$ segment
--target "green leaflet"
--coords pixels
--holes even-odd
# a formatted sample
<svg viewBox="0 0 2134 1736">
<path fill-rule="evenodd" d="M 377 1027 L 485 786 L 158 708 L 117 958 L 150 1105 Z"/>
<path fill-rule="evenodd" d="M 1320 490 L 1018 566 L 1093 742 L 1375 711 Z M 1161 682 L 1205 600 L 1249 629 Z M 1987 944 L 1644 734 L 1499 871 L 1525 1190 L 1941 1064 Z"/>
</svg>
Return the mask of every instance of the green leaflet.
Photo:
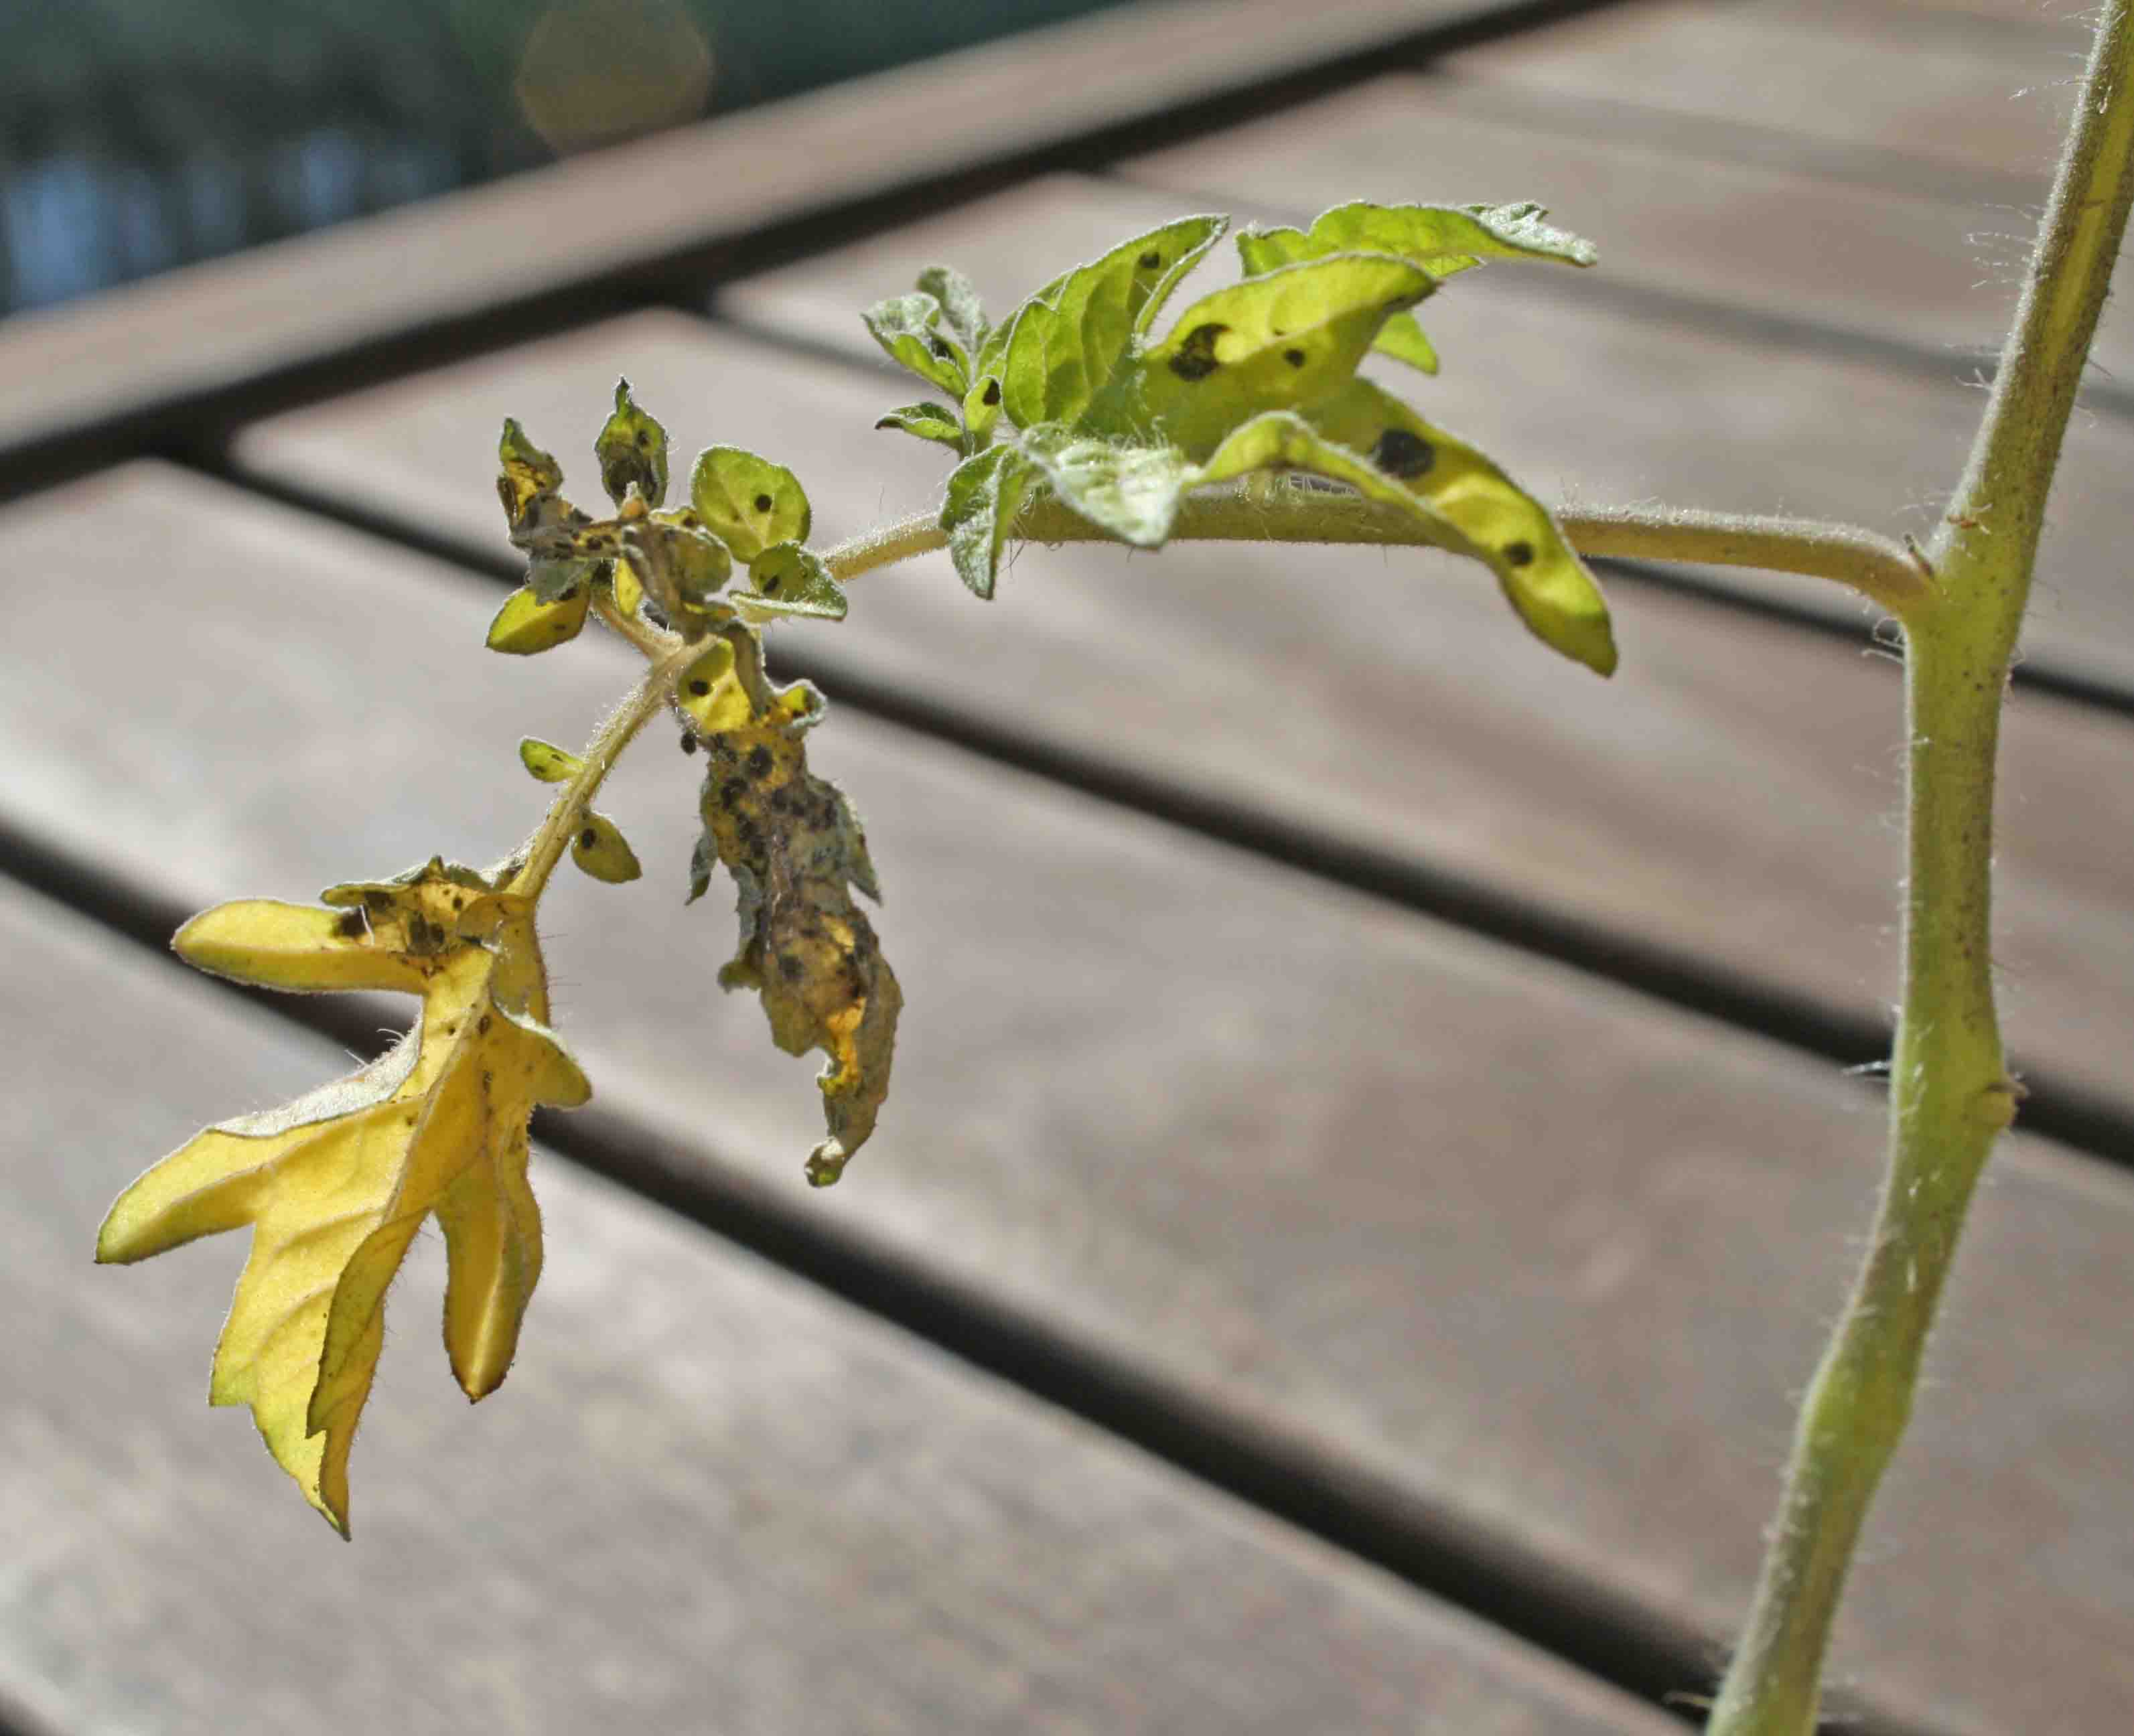
<svg viewBox="0 0 2134 1736">
<path fill-rule="evenodd" d="M 874 424 L 876 429 L 893 428 L 922 439 L 948 446 L 961 455 L 966 447 L 963 424 L 958 412 L 933 401 L 924 401 L 888 412 Z"/>
<path fill-rule="evenodd" d="M 601 558 L 535 554 L 529 559 L 527 582 L 537 598 L 544 603 L 569 602 L 576 593 L 587 588 L 606 571 L 610 562 Z"/>
<path fill-rule="evenodd" d="M 749 574 L 755 595 L 741 600 L 745 612 L 756 612 L 842 620 L 847 612 L 847 598 L 819 557 L 796 542 L 786 542 L 769 547 L 750 563 Z"/>
<path fill-rule="evenodd" d="M 754 561 L 766 547 L 785 542 L 805 542 L 813 517 L 806 494 L 791 470 L 743 449 L 715 446 L 699 455 L 692 475 L 691 494 L 693 507 L 709 528 L 744 562 Z"/>
<path fill-rule="evenodd" d="M 1081 515 L 1127 542 L 1142 547 L 1157 547 L 1168 538 L 1180 499 L 1200 480 L 1197 466 L 1177 447 L 1135 446 L 1097 436 L 1083 435 L 1055 425 L 1026 432 L 1019 445 L 1034 461 L 1055 493 Z"/>
<path fill-rule="evenodd" d="M 603 485 L 618 508 L 622 505 L 633 487 L 649 507 L 663 506 L 669 483 L 669 441 L 663 425 L 635 403 L 627 379 L 619 379 L 615 392 L 615 410 L 594 442 Z"/>
<path fill-rule="evenodd" d="M 485 639 L 488 649 L 513 655 L 532 655 L 549 650 L 576 637 L 583 626 L 590 601 L 590 587 L 580 585 L 551 603 L 543 603 L 530 584 L 511 593 L 492 620 Z"/>
<path fill-rule="evenodd" d="M 538 738 L 522 738 L 519 745 L 519 757 L 529 773 L 542 783 L 563 783 L 582 769 L 583 762 L 577 755 Z"/>
<path fill-rule="evenodd" d="M 990 330 L 974 287 L 963 273 L 948 266 L 931 266 L 921 271 L 915 285 L 920 292 L 933 297 L 940 307 L 941 316 L 950 333 L 969 356 L 978 354 Z"/>
<path fill-rule="evenodd" d="M 591 878 L 614 884 L 624 884 L 642 877 L 641 865 L 616 825 L 604 815 L 590 813 L 585 815 L 572 845 L 571 855 L 575 864 Z"/>
<path fill-rule="evenodd" d="M 1407 262 L 1381 255 L 1341 254 L 1283 268 L 1214 292 L 1185 309 L 1166 339 L 1134 360 L 1131 379 L 1108 404 L 1108 415 L 1089 418 L 1091 427 L 1108 432 L 1151 428 L 1195 457 L 1205 457 L 1240 422 L 1267 410 L 1303 406 L 1324 397 L 1348 381 L 1388 317 L 1422 301 L 1436 286 L 1430 274 Z"/>
<path fill-rule="evenodd" d="M 993 594 L 1000 557 L 1011 534 L 1016 518 L 1038 473 L 1030 460 L 1011 446 L 994 446 L 965 461 L 951 475 L 939 522 L 959 576 L 977 596 L 988 600 Z"/>
<path fill-rule="evenodd" d="M 1314 220 L 1309 229 L 1247 228 L 1236 239 L 1245 272 L 1257 274 L 1335 252 L 1382 253 L 1405 258 L 1441 279 L 1494 258 L 1547 258 L 1586 267 L 1596 258 L 1591 244 L 1544 223 L 1545 208 L 1531 203 L 1491 206 L 1383 205 L 1360 201 L 1332 208 Z M 1390 317 L 1375 341 L 1374 348 L 1428 374 L 1438 371 L 1436 352 L 1412 313 Z"/>
<path fill-rule="evenodd" d="M 943 305 L 934 295 L 921 290 L 877 302 L 862 316 L 871 334 L 892 359 L 925 380 L 960 398 L 967 389 L 970 356 L 962 343 L 938 328 L 943 314 Z"/>
<path fill-rule="evenodd" d="M 1098 260 L 1065 274 L 1021 305 L 997 359 L 1002 408 L 1020 427 L 1079 420 L 1118 371 L 1136 335 L 1146 329 L 1177 283 L 1224 232 L 1229 219 L 1218 216 L 1195 216 L 1178 220 L 1121 244 Z M 980 374 L 990 373 L 982 355 Z"/>
</svg>

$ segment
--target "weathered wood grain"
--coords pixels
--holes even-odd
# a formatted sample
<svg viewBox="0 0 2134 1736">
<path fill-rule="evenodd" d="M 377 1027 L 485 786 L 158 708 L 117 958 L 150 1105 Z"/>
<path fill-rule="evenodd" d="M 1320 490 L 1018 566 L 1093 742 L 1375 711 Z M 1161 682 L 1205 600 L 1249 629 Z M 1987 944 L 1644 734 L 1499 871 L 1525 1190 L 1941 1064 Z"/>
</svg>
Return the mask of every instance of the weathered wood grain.
<svg viewBox="0 0 2134 1736">
<path fill-rule="evenodd" d="M 814 756 L 863 807 L 890 897 L 882 926 L 910 1002 L 885 1130 L 822 1212 L 833 1230 L 878 1239 L 1158 1374 L 1248 1433 L 1286 1440 L 1582 1582 L 1719 1637 L 1745 1596 L 1789 1418 L 1871 1197 L 1880 1143 L 1874 1107 L 1828 1069 L 1495 948 L 843 714 L 829 721 Z M 494 595 L 391 548 L 180 477 L 136 470 L 9 510 L 0 523 L 24 569 L 75 576 L 23 593 L 18 627 L 42 645 L 78 645 L 118 610 L 127 630 L 100 639 L 91 682 L 52 658 L 0 695 L 12 754 L 5 819 L 175 897 L 286 893 L 442 850 L 477 857 L 524 828 L 538 801 L 510 766 L 522 731 L 571 740 L 622 680 L 624 659 L 580 647 L 529 666 L 474 649 Z M 1859 1696 L 1929 1728 L 2117 1732 L 2134 1686 L 2123 1647 L 2130 1497 L 2120 1460 L 2134 1405 L 2118 1343 L 2134 1300 L 2134 1197 L 2118 1179 L 2019 1138 L 1982 1202 L 1909 1447 L 1877 1517 L 1837 1642 L 1840 1705 Z M 691 1161 L 741 1165 L 799 1193 L 814 1110 L 803 1065 L 770 1061 L 756 1010 L 710 986 L 727 933 L 723 909 L 676 908 L 693 808 L 688 770 L 654 742 L 604 798 L 650 866 L 630 891 L 572 881 L 548 918 L 561 1020 L 613 1116 Z"/>
<path fill-rule="evenodd" d="M 107 1199 L 142 1164 L 203 1121 L 296 1093 L 346 1065 L 339 1054 L 25 894 L 0 893 L 0 938 L 16 979 L 41 991 L 0 1003 L 0 1037 L 17 1145 L 0 1301 L 10 1322 L 0 1488 L 0 1690 L 37 1709 L 56 1730 L 556 1732 L 617 1727 L 789 1733 L 1374 1729 L 1412 1724 L 1527 1736 L 1669 1730 L 1672 1722 L 1220 1497 L 663 1213 L 537 1152 L 549 1256 L 520 1356 L 504 1390 L 472 1412 L 451 1388 L 431 1325 L 442 1273 L 430 1238 L 392 1301 L 394 1332 L 355 1454 L 355 1545 L 344 1548 L 289 1488 L 240 1411 L 207 1412 L 200 1380 L 242 1247 L 227 1237 L 133 1270 L 94 1269 L 87 1256 Z"/>
<path fill-rule="evenodd" d="M 1285 0 L 1162 0 L 1094 15 L 777 103 L 113 290 L 84 302 L 25 315 L 0 325 L 0 455 L 48 446 L 130 416 L 171 412 L 206 396 L 390 340 L 597 285 L 674 274 L 765 228 L 1311 67 L 1475 12 L 1465 0 L 1355 0 L 1331 12 L 1302 12 Z"/>
<path fill-rule="evenodd" d="M 849 624 L 805 641 L 834 668 L 968 706 L 981 745 L 990 720 L 1179 786 L 1432 866 L 1633 936 L 1663 939 L 1687 957 L 1873 1018 L 1894 995 L 1895 881 L 1901 872 L 1899 672 L 1889 660 L 1644 586 L 1618 597 L 1625 667 L 1601 684 L 1528 641 L 1481 571 L 1421 554 L 1178 547 L 1151 558 L 1109 549 L 1027 550 L 991 606 L 968 597 L 942 557 L 859 581 Z M 741 438 L 794 465 L 815 495 L 823 541 L 928 502 L 944 465 L 933 447 L 869 427 L 901 388 L 774 350 L 673 315 L 611 323 L 258 426 L 240 444 L 243 461 L 277 479 L 476 549 L 501 545 L 490 477 L 495 425 L 510 412 L 569 459 L 599 426 L 615 374 L 627 374 L 686 446 Z M 2134 925 L 2118 865 L 2134 841 L 2124 722 L 2025 692 L 2011 707 L 2000 924 L 2014 1044 L 2063 1076 L 2127 1102 L 2123 1033 L 2134 1020 Z M 980 248 L 978 265 L 997 276 L 999 239 Z"/>
</svg>

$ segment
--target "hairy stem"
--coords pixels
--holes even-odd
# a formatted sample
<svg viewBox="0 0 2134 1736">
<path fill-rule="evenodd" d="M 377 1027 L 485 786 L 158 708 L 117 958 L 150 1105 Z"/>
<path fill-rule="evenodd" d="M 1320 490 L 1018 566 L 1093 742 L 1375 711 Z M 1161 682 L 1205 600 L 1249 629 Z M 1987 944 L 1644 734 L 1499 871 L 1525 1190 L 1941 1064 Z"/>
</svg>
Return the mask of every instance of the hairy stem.
<svg viewBox="0 0 2134 1736">
<path fill-rule="evenodd" d="M 1933 596 L 1933 584 L 1921 560 L 1899 543 L 1864 529 L 1806 520 L 1716 514 L 1685 509 L 1559 509 L 1554 515 L 1568 542 L 1581 554 L 1754 567 L 1837 581 L 1902 617 Z M 1393 507 L 1332 490 L 1300 487 L 1269 494 L 1237 492 L 1195 496 L 1181 504 L 1172 539 L 1436 547 L 1426 528 Z M 920 514 L 834 547 L 823 558 L 839 581 L 945 547 L 945 538 L 932 516 Z M 1056 499 L 1039 499 L 1018 520 L 1016 533 L 1025 541 L 1049 543 L 1116 540 Z"/>
<path fill-rule="evenodd" d="M 585 750 L 580 768 L 562 787 L 526 847 L 524 864 L 505 890 L 538 899 L 558 861 L 583 821 L 592 798 L 635 735 L 671 700 L 674 680 L 698 653 L 698 647 L 668 651 L 654 646 L 647 654 L 658 654 L 636 687 L 601 726 Z"/>
<path fill-rule="evenodd" d="M 1932 599 L 1907 614 L 1908 872 L 1904 919 L 1904 988 L 1892 1064 L 1889 1165 L 1866 1261 L 1803 1404 L 1780 1508 L 1748 1620 L 1708 1723 L 1712 1736 L 1805 1736 L 1814 1729 L 1823 1655 L 1861 1523 L 1909 1417 L 1922 1354 L 1972 1194 L 1996 1136 L 2012 1120 L 2021 1090 L 2006 1074 L 1991 981 L 1990 898 L 1994 777 L 2000 711 L 2059 450 L 2134 195 L 2134 0 L 2114 0 L 2107 10 L 2016 320 L 1972 454 L 1929 555 L 1938 581 Z"/>
</svg>

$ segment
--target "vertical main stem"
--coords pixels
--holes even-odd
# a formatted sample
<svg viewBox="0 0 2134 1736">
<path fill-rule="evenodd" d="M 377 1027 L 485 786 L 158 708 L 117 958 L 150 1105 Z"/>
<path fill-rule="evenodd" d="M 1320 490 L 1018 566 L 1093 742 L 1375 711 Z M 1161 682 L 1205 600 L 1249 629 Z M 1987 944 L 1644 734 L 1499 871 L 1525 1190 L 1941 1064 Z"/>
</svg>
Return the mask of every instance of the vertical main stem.
<svg viewBox="0 0 2134 1736">
<path fill-rule="evenodd" d="M 1904 988 L 1892 1065 L 1889 1164 L 1867 1256 L 1802 1407 L 1781 1505 L 1747 1623 L 1707 1726 L 1713 1736 L 1807 1736 L 1815 1727 L 1823 1656 L 1861 1526 L 1908 1421 L 1924 1345 L 1979 1174 L 2020 1093 L 2006 1074 L 1991 981 L 1991 873 L 1994 782 L 2000 710 L 2059 447 L 2134 196 L 2134 0 L 2113 0 L 2106 9 L 2025 290 L 1971 460 L 1931 551 L 1937 594 L 1905 610 L 1908 881 L 1904 910 Z"/>
</svg>

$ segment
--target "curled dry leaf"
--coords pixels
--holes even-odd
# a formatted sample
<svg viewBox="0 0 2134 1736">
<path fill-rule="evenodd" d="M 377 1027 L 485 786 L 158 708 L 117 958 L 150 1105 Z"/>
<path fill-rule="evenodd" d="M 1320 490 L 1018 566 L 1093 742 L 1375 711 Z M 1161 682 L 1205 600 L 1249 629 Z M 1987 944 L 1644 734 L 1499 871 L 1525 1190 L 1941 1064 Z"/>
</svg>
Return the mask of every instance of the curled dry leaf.
<svg viewBox="0 0 2134 1736">
<path fill-rule="evenodd" d="M 840 791 L 808 770 L 804 732 L 821 713 L 820 697 L 804 682 L 775 693 L 764 685 L 753 637 L 737 629 L 723 681 L 689 709 L 693 717 L 717 718 L 727 726 L 699 731 L 708 758 L 701 805 L 705 826 L 693 877 L 693 898 L 707 886 L 712 860 L 725 864 L 738 887 L 739 948 L 719 976 L 722 987 L 758 990 L 775 1043 L 790 1054 L 819 1048 L 828 1057 L 819 1081 L 829 1136 L 810 1154 L 806 1174 L 815 1186 L 830 1185 L 872 1131 L 887 1090 L 902 995 L 870 923 L 852 899 L 852 888 L 880 899 L 860 822 Z"/>
<path fill-rule="evenodd" d="M 397 1047 L 369 1067 L 278 1109 L 214 1125 L 145 1173 L 113 1203 L 98 1237 L 99 1261 L 131 1263 L 212 1233 L 252 1225 L 253 1245 L 213 1362 L 210 1403 L 249 1405 L 270 1450 L 319 1512 L 347 1535 L 349 1450 L 383 1344 L 384 1295 L 418 1231 L 432 1213 L 443 1230 L 449 1267 L 443 1333 L 453 1372 L 470 1398 L 480 1399 L 504 1380 L 542 1263 L 541 1221 L 527 1179 L 529 1118 L 536 1103 L 576 1107 L 591 1094 L 582 1073 L 548 1026 L 548 991 L 529 901 L 471 870 L 436 860 L 392 881 L 343 885 L 322 895 L 325 909 L 254 899 L 218 906 L 188 922 L 174 943 L 186 961 L 214 973 L 266 986 L 302 991 L 388 989 L 421 996 L 418 1020 Z"/>
</svg>

